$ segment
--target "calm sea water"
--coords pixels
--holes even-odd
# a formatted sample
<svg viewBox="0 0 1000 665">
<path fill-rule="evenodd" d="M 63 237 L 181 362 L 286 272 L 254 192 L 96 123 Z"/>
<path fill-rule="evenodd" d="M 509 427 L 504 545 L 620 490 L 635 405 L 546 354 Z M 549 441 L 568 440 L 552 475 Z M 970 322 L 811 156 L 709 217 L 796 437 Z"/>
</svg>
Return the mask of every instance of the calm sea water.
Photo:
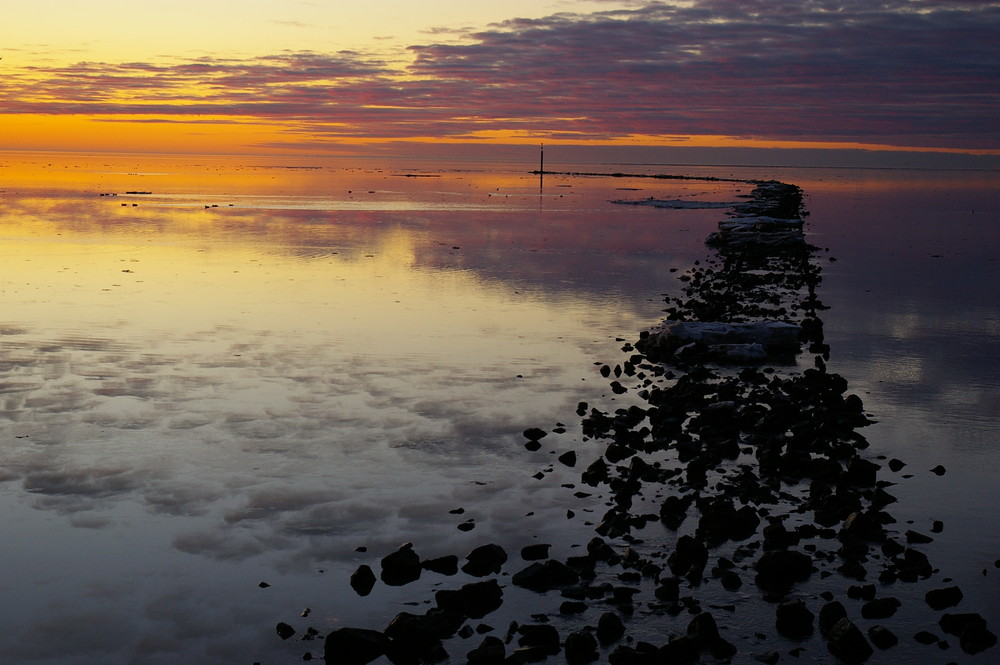
<svg viewBox="0 0 1000 665">
<path fill-rule="evenodd" d="M 744 183 L 548 175 L 542 183 L 520 166 L 177 157 L 3 155 L 0 162 L 0 588 L 0 661 L 16 663 L 287 663 L 322 654 L 322 642 L 298 640 L 309 625 L 324 633 L 342 624 L 381 628 L 396 611 L 427 599 L 428 586 L 385 588 L 359 600 L 346 584 L 350 572 L 411 540 L 424 557 L 463 552 L 492 541 L 510 550 L 544 540 L 562 557 L 589 539 L 602 501 L 573 498 L 560 484 L 579 482 L 579 471 L 553 464 L 555 453 L 573 449 L 588 462 L 601 452 L 579 432 L 578 401 L 610 410 L 630 399 L 612 394 L 597 368 L 623 360 L 622 344 L 662 319 L 662 294 L 679 292 L 678 274 L 710 254 L 702 241 L 724 214 L 713 209 L 672 210 L 612 204 L 623 197 L 735 202 L 752 187 Z M 1000 277 L 1000 173 L 984 172 L 552 164 L 552 169 L 779 179 L 805 189 L 809 240 L 820 247 L 830 368 L 846 377 L 878 424 L 866 430 L 872 453 L 907 461 L 892 514 L 925 532 L 939 519 L 946 530 L 926 549 L 933 562 L 966 591 L 962 609 L 984 612 L 999 629 L 1000 541 L 994 476 L 1000 453 Z M 741 656 L 795 645 L 754 643 L 754 625 L 773 633 L 773 616 L 749 613 L 728 620 L 748 646 Z M 519 597 L 513 589 L 501 613 L 487 619 L 499 628 L 519 613 L 557 609 L 560 598 Z M 524 451 L 522 429 L 561 427 L 535 454 Z M 292 620 L 301 633 L 286 643 L 276 638 L 274 624 Z M 829 657 L 815 640 L 802 657 L 824 663 Z M 870 662 L 899 662 L 906 644 Z M 986 662 L 962 654 L 955 645 L 944 660 Z"/>
</svg>

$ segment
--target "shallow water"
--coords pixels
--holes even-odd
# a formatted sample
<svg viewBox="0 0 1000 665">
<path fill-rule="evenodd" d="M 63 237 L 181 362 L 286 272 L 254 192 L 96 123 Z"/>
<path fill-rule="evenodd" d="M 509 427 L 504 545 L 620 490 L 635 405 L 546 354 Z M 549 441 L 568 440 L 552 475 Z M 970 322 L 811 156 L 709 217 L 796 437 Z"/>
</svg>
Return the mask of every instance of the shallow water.
<svg viewBox="0 0 1000 665">
<path fill-rule="evenodd" d="M 669 210 L 608 203 L 621 197 L 734 201 L 751 188 L 743 183 L 547 176 L 544 183 L 516 168 L 495 165 L 347 164 L 333 161 L 8 155 L 0 168 L 0 498 L 4 568 L 1 652 L 14 662 L 55 663 L 295 662 L 322 643 L 278 640 L 273 625 L 313 609 L 296 627 L 381 626 L 406 602 L 426 599 L 426 587 L 385 588 L 360 601 L 345 583 L 350 572 L 411 540 L 425 558 L 498 541 L 511 551 L 542 538 L 564 556 L 594 535 L 585 522 L 603 508 L 599 498 L 575 499 L 559 484 L 579 481 L 579 472 L 555 464 L 551 451 L 577 450 L 585 461 L 599 454 L 579 435 L 578 401 L 609 409 L 630 399 L 613 395 L 594 364 L 621 362 L 621 345 L 660 320 L 663 292 L 678 292 L 677 274 L 709 254 L 702 241 L 723 214 L 713 209 Z M 866 430 L 872 453 L 907 460 L 892 514 L 924 531 L 938 518 L 947 529 L 928 549 L 932 562 L 963 585 L 970 611 L 987 612 L 995 631 L 1000 522 L 992 495 L 1000 379 L 997 358 L 1000 190 L 996 173 L 674 167 L 648 170 L 725 177 L 765 177 L 796 183 L 806 190 L 810 241 L 829 250 L 820 289 L 831 368 L 846 377 L 879 424 Z M 567 428 L 534 454 L 522 449 L 524 427 Z M 548 602 L 512 592 L 494 626 Z M 737 616 L 732 623 L 747 634 L 771 617 Z M 926 471 L 937 463 L 949 468 L 942 478 Z M 827 657 L 810 643 L 812 659 Z M 956 647 L 947 659 L 964 662 Z"/>
</svg>

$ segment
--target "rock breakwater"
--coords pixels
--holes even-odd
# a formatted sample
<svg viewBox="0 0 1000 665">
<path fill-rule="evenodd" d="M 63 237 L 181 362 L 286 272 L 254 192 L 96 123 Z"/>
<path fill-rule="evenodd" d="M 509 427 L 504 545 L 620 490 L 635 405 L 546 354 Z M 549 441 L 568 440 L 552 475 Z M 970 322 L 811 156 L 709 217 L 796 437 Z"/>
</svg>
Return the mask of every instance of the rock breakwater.
<svg viewBox="0 0 1000 665">
<path fill-rule="evenodd" d="M 326 634 L 323 654 L 328 664 L 362 665 L 384 656 L 395 665 L 462 661 L 474 665 L 539 662 L 638 664 L 722 662 L 748 658 L 771 664 L 821 646 L 814 660 L 861 663 L 905 640 L 935 651 L 955 646 L 971 656 L 992 648 L 998 640 L 979 613 L 946 611 L 962 604 L 962 590 L 940 578 L 922 547 L 933 537 L 898 525 L 889 508 L 895 501 L 888 478 L 906 465 L 873 452 L 861 430 L 873 423 L 845 378 L 829 370 L 830 351 L 823 334 L 819 249 L 807 243 L 802 216 L 802 192 L 793 185 L 763 181 L 706 241 L 715 253 L 685 272 L 682 293 L 667 297 L 666 321 L 622 347 L 626 359 L 600 369 L 615 395 L 630 394 L 632 405 L 607 411 L 581 402 L 577 411 L 588 450 L 565 451 L 558 457 L 567 467 L 581 466 L 580 482 L 608 499 L 580 555 L 551 559 L 548 545 L 527 546 L 517 563 L 499 544 L 485 543 L 466 555 L 423 560 L 409 542 L 377 562 L 384 585 L 410 584 L 428 570 L 448 577 L 461 571 L 474 581 L 435 591 L 424 613 L 398 612 L 382 630 L 342 627 Z M 500 608 L 511 588 L 560 596 L 561 631 L 542 614 L 511 623 L 502 637 L 480 621 Z M 898 596 L 925 600 L 906 614 L 925 613 L 940 630 L 915 632 L 898 617 L 903 603 Z M 361 596 L 377 583 L 375 571 L 363 564 L 350 582 Z M 525 447 L 535 451 L 549 432 L 534 426 L 524 431 Z M 753 606 L 755 629 L 736 609 Z"/>
</svg>

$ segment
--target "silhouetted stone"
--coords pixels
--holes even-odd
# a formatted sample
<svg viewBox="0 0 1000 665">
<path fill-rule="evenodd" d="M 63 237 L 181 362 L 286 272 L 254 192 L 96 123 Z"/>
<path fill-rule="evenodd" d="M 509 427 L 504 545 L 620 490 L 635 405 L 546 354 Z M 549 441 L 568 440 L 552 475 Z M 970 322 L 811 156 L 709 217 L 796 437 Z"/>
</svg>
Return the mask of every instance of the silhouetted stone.
<svg viewBox="0 0 1000 665">
<path fill-rule="evenodd" d="M 705 648 L 720 637 L 716 621 L 710 613 L 706 612 L 701 612 L 694 617 L 689 623 L 687 627 L 687 635 L 697 642 L 701 648 Z"/>
<path fill-rule="evenodd" d="M 421 567 L 426 570 L 443 575 L 450 576 L 457 574 L 458 570 L 458 557 L 454 555 L 447 555 L 438 558 L 425 560 L 421 563 Z"/>
<path fill-rule="evenodd" d="M 660 648 L 660 658 L 662 663 L 670 663 L 685 664 L 694 663 L 699 660 L 699 647 L 697 642 L 693 639 L 687 636 L 677 636 L 669 639 L 667 643 Z"/>
<path fill-rule="evenodd" d="M 491 579 L 484 581 L 467 584 L 456 590 L 441 589 L 435 592 L 435 600 L 438 608 L 445 611 L 457 613 L 469 618 L 479 619 L 500 607 L 503 601 L 502 589 L 496 579 Z"/>
<path fill-rule="evenodd" d="M 549 544 L 540 543 L 526 546 L 521 549 L 521 558 L 527 561 L 533 561 L 547 558 L 550 546 Z"/>
<path fill-rule="evenodd" d="M 792 550 L 778 550 L 776 551 L 766 552 L 759 558 L 754 567 L 757 572 L 756 583 L 764 589 L 777 590 L 787 589 L 796 583 L 807 580 L 812 575 L 813 567 L 811 558 L 804 553 Z"/>
<path fill-rule="evenodd" d="M 276 631 L 280 639 L 285 640 L 293 636 L 296 632 L 294 628 L 288 624 L 283 622 L 279 622 L 276 626 Z"/>
<path fill-rule="evenodd" d="M 856 625 L 847 618 L 843 618 L 831 627 L 827 634 L 827 644 L 831 653 L 847 663 L 859 663 L 863 662 L 872 656 L 874 652 L 872 648 Z"/>
<path fill-rule="evenodd" d="M 535 562 L 512 576 L 511 580 L 513 584 L 536 591 L 546 591 L 555 587 L 573 584 L 579 581 L 579 574 L 561 562 L 553 560 L 549 560 L 544 563 Z"/>
<path fill-rule="evenodd" d="M 495 544 L 487 544 L 474 549 L 466 557 L 467 563 L 462 566 L 462 571 L 476 577 L 482 577 L 490 574 L 499 573 L 503 564 L 507 561 L 507 554 L 503 548 Z"/>
<path fill-rule="evenodd" d="M 529 429 L 524 430 L 523 434 L 528 440 L 537 441 L 545 437 L 548 433 L 541 429 L 536 427 L 528 428 Z"/>
<path fill-rule="evenodd" d="M 562 454 L 557 458 L 559 462 L 569 467 L 575 467 L 577 461 L 577 457 L 575 451 L 569 451 Z"/>
<path fill-rule="evenodd" d="M 708 551 L 704 544 L 692 537 L 685 535 L 678 539 L 674 550 L 668 558 L 668 564 L 674 575 L 694 577 L 700 577 L 707 563 Z"/>
<path fill-rule="evenodd" d="M 946 614 L 939 620 L 939 624 L 945 632 L 959 637 L 961 650 L 973 655 L 992 647 L 997 643 L 997 636 L 988 629 L 985 619 L 977 613 Z"/>
<path fill-rule="evenodd" d="M 957 605 L 962 600 L 963 596 L 962 592 L 958 586 L 946 587 L 948 588 L 935 589 L 927 592 L 925 596 L 925 600 L 930 607 L 935 610 L 940 610 Z"/>
<path fill-rule="evenodd" d="M 619 640 L 625 634 L 625 627 L 619 616 L 611 612 L 604 612 L 599 619 L 596 632 L 596 636 L 601 645 L 606 646 Z"/>
<path fill-rule="evenodd" d="M 413 551 L 411 543 L 406 543 L 394 552 L 381 559 L 381 578 L 384 583 L 390 586 L 401 586 L 419 579 L 421 572 L 421 567 L 419 556 Z"/>
<path fill-rule="evenodd" d="M 580 630 L 567 635 L 564 646 L 565 657 L 569 665 L 580 665 L 591 662 L 598 659 L 598 644 L 597 640 L 592 633 L 586 630 Z"/>
<path fill-rule="evenodd" d="M 467 665 L 504 665 L 506 657 L 505 646 L 502 640 L 493 636 L 486 636 L 478 647 L 470 651 L 467 655 Z"/>
<path fill-rule="evenodd" d="M 559 653 L 560 649 L 560 637 L 557 629 L 553 626 L 546 624 L 529 624 L 520 626 L 517 631 L 520 636 L 518 639 L 518 646 L 525 648 L 540 648 L 548 655 L 554 655 Z"/>
<path fill-rule="evenodd" d="M 384 655 L 390 647 L 389 639 L 379 631 L 347 627 L 332 631 L 325 639 L 324 648 L 324 657 L 327 663 L 341 665 L 364 665 Z"/>
<path fill-rule="evenodd" d="M 815 617 L 814 613 L 808 609 L 803 601 L 796 600 L 779 604 L 776 610 L 776 629 L 782 635 L 791 639 L 803 639 L 813 634 L 814 630 L 813 624 Z"/>
<path fill-rule="evenodd" d="M 466 620 L 460 613 L 431 610 L 427 614 L 421 615 L 404 612 L 397 614 L 382 633 L 391 640 L 392 650 L 421 657 L 437 653 L 442 649 L 441 640 L 452 637 Z"/>
<path fill-rule="evenodd" d="M 676 530 L 685 519 L 688 510 L 693 500 L 693 495 L 679 496 L 672 495 L 667 497 L 661 505 L 659 514 L 660 518 L 664 525 L 671 529 Z"/>
<path fill-rule="evenodd" d="M 860 610 L 864 619 L 883 619 L 892 616 L 901 605 L 900 601 L 895 598 L 888 597 L 886 598 L 875 599 L 865 603 Z"/>
<path fill-rule="evenodd" d="M 933 542 L 933 538 L 924 534 L 911 530 L 906 530 L 905 536 L 908 543 L 913 544 L 925 544 Z"/>
<path fill-rule="evenodd" d="M 872 643 L 878 648 L 884 650 L 898 645 L 898 637 L 888 629 L 882 626 L 873 626 L 868 629 L 868 636 Z"/>
<path fill-rule="evenodd" d="M 377 580 L 375 575 L 371 568 L 367 565 L 362 564 L 351 576 L 350 581 L 351 587 L 361 596 L 365 596 L 369 595 Z"/>
</svg>

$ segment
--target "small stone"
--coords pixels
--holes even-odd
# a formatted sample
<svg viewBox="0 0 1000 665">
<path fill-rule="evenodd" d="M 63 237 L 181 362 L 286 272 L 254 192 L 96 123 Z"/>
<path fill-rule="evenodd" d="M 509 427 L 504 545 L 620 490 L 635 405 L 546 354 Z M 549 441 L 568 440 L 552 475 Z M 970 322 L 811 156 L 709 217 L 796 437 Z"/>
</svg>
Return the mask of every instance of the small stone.
<svg viewBox="0 0 1000 665">
<path fill-rule="evenodd" d="M 523 433 L 524 437 L 528 439 L 533 441 L 537 441 L 545 437 L 548 433 L 541 429 L 536 427 L 537 428 L 530 428 L 526 429 Z"/>
<path fill-rule="evenodd" d="M 419 556 L 413 551 L 411 543 L 406 543 L 394 552 L 381 559 L 381 578 L 384 583 L 390 586 L 401 586 L 419 579 L 421 571 Z"/>
<path fill-rule="evenodd" d="M 906 530 L 905 536 L 908 543 L 913 544 L 925 544 L 933 542 L 933 538 L 924 534 L 911 530 Z"/>
<path fill-rule="evenodd" d="M 533 561 L 548 558 L 548 554 L 550 546 L 549 544 L 540 543 L 526 546 L 521 549 L 521 558 L 527 561 Z"/>
<path fill-rule="evenodd" d="M 939 476 L 943 476 L 946 472 L 946 468 L 939 464 L 930 470 L 934 474 Z"/>
<path fill-rule="evenodd" d="M 610 612 L 604 612 L 599 619 L 597 629 L 597 638 L 601 645 L 606 646 L 621 639 L 625 632 L 625 627 L 619 616 Z"/>
<path fill-rule="evenodd" d="M 503 548 L 495 544 L 487 544 L 474 549 L 466 557 L 467 563 L 462 566 L 462 571 L 477 578 L 500 572 L 502 566 L 507 560 L 507 554 Z"/>
<path fill-rule="evenodd" d="M 288 624 L 283 622 L 279 622 L 276 626 L 276 631 L 281 640 L 286 640 L 297 633 L 294 628 Z"/>
<path fill-rule="evenodd" d="M 897 636 L 885 627 L 876 625 L 869 628 L 868 633 L 869 638 L 876 647 L 883 650 L 896 646 L 898 642 Z"/>
<path fill-rule="evenodd" d="M 814 631 L 813 623 L 815 616 L 806 606 L 804 602 L 799 600 L 779 604 L 776 611 L 776 629 L 782 635 L 791 639 L 804 639 L 810 636 Z"/>
<path fill-rule="evenodd" d="M 367 565 L 362 564 L 351 576 L 350 581 L 351 587 L 361 596 L 365 596 L 369 595 L 377 580 L 373 570 Z"/>
<path fill-rule="evenodd" d="M 563 464 L 568 467 L 575 467 L 577 461 L 577 457 L 575 451 L 569 451 L 564 453 L 557 458 L 559 462 Z"/>
<path fill-rule="evenodd" d="M 833 655 L 848 663 L 859 663 L 863 662 L 872 656 L 874 651 L 855 624 L 845 617 L 832 626 L 827 635 L 828 639 L 828 648 Z"/>
<path fill-rule="evenodd" d="M 457 574 L 458 570 L 458 557 L 454 555 L 447 555 L 441 557 L 425 560 L 420 564 L 423 569 L 443 575 L 450 576 Z"/>
<path fill-rule="evenodd" d="M 948 588 L 935 589 L 927 592 L 925 596 L 925 600 L 930 607 L 935 610 L 940 610 L 957 605 L 963 599 L 963 594 L 958 586 L 946 587 Z"/>
<path fill-rule="evenodd" d="M 887 618 L 893 615 L 901 605 L 900 600 L 890 597 L 868 601 L 864 604 L 861 611 L 863 618 L 868 619 L 882 619 Z"/>
<path fill-rule="evenodd" d="M 581 630 L 570 634 L 566 638 L 564 646 L 565 657 L 569 665 L 580 665 L 596 660 L 599 656 L 597 649 L 598 643 L 595 637 L 589 631 Z"/>
</svg>

